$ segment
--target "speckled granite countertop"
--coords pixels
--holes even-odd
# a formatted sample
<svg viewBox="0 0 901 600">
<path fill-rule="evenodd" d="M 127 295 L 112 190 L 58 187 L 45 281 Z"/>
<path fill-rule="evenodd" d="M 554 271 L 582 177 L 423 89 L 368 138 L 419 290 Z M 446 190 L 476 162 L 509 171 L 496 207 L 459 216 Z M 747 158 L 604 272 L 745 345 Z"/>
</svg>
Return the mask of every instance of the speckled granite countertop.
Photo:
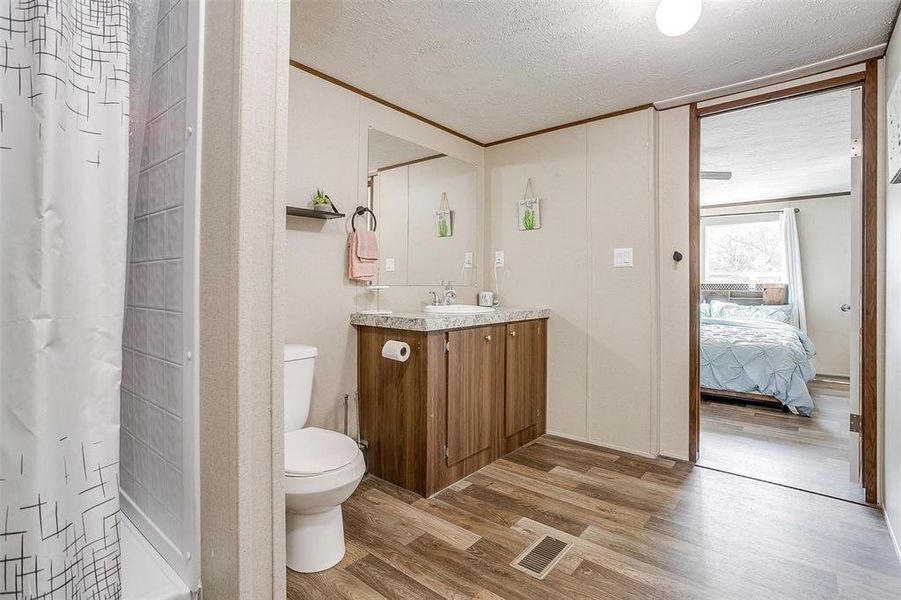
<svg viewBox="0 0 901 600">
<path fill-rule="evenodd" d="M 548 318 L 551 310 L 544 308 L 515 308 L 499 307 L 492 312 L 469 314 L 448 314 L 428 313 L 420 311 L 402 311 L 386 314 L 352 313 L 351 318 L 351 325 L 417 331 L 437 331 L 536 319 Z"/>
</svg>

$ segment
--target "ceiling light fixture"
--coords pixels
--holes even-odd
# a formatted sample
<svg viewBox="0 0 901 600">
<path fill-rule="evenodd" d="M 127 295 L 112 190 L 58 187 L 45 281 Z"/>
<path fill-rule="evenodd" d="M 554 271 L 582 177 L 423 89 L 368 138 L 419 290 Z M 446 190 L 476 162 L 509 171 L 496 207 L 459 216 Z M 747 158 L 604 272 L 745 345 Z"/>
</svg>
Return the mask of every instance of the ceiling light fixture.
<svg viewBox="0 0 901 600">
<path fill-rule="evenodd" d="M 702 0 L 660 0 L 656 12 L 656 24 L 662 34 L 672 37 L 683 35 L 692 29 L 698 21 L 702 10 Z"/>
</svg>

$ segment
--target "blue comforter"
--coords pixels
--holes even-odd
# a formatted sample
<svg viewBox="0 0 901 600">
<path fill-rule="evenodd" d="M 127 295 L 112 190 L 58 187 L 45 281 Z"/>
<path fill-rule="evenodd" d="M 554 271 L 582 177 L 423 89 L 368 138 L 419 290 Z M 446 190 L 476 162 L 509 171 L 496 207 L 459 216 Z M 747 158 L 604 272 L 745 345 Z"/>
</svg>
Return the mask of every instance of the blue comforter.
<svg viewBox="0 0 901 600">
<path fill-rule="evenodd" d="M 761 320 L 702 317 L 700 327 L 700 374 L 702 387 L 773 395 L 793 412 L 809 416 L 814 406 L 806 385 L 816 374 L 810 360 L 816 355 L 816 348 L 808 336 L 799 329 L 789 324 Z"/>
</svg>

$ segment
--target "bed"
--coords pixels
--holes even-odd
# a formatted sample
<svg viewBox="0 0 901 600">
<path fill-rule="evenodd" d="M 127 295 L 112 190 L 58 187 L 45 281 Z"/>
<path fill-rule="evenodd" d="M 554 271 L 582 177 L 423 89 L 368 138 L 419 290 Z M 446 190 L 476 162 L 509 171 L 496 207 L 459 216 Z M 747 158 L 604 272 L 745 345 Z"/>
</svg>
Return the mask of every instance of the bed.
<svg viewBox="0 0 901 600">
<path fill-rule="evenodd" d="M 782 315 L 763 315 L 773 311 L 772 307 L 758 306 L 742 306 L 738 309 L 715 305 L 727 303 L 712 303 L 706 316 L 703 305 L 700 321 L 700 374 L 702 393 L 728 397 L 755 400 L 774 399 L 793 413 L 809 416 L 815 408 L 806 384 L 815 377 L 815 370 L 811 362 L 816 353 L 815 345 L 806 334 L 789 323 L 781 322 Z"/>
</svg>

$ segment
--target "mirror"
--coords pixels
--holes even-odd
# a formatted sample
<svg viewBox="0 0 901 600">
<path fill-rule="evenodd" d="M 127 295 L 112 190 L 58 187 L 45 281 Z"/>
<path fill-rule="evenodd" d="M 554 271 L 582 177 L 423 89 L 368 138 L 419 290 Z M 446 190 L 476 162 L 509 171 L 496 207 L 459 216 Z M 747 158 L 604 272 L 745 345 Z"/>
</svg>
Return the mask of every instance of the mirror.
<svg viewBox="0 0 901 600">
<path fill-rule="evenodd" d="M 368 144 L 368 177 L 369 205 L 376 215 L 381 262 L 378 282 L 383 285 L 411 285 L 438 286 L 442 280 L 452 280 L 458 288 L 476 284 L 475 275 L 477 236 L 477 171 L 474 165 L 375 129 L 370 129 Z"/>
</svg>

